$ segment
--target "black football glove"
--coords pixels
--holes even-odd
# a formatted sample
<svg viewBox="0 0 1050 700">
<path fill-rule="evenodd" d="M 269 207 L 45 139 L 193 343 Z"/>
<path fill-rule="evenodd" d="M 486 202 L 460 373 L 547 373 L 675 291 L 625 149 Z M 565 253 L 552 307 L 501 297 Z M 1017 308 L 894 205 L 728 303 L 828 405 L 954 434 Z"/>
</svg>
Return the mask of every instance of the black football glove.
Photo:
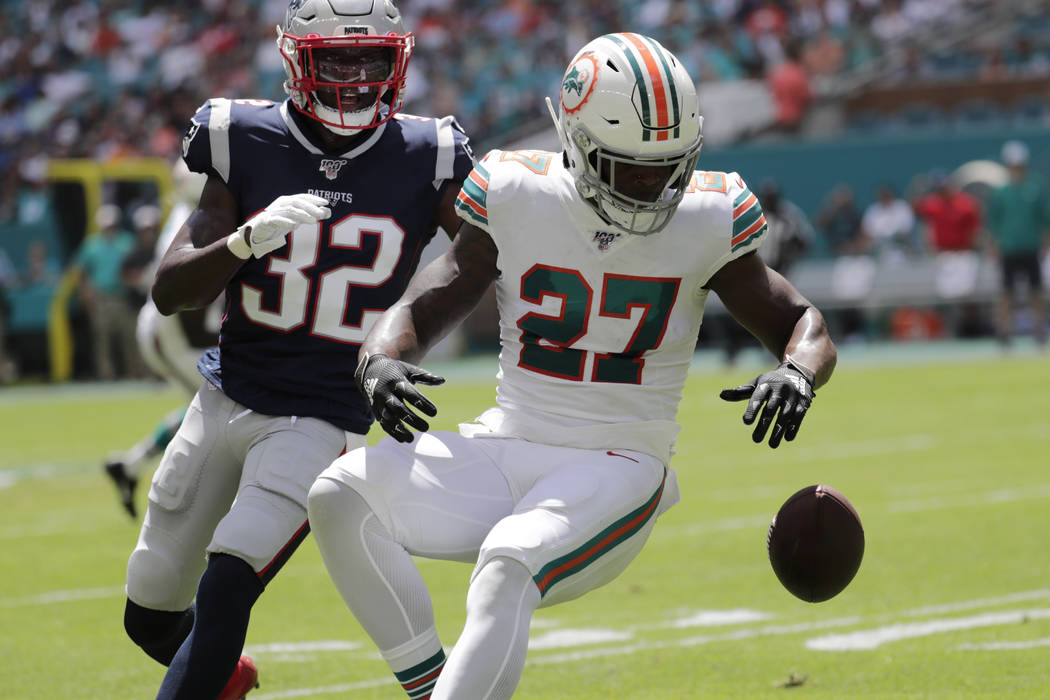
<svg viewBox="0 0 1050 700">
<path fill-rule="evenodd" d="M 421 431 L 429 430 L 429 424 L 407 407 L 406 402 L 432 418 L 438 412 L 434 404 L 414 388 L 414 384 L 440 385 L 445 381 L 443 377 L 438 376 L 411 364 L 380 354 L 366 355 L 359 364 L 355 373 L 355 382 L 366 399 L 373 414 L 384 430 L 399 442 L 411 442 L 414 436 L 405 424 Z"/>
<path fill-rule="evenodd" d="M 814 379 L 811 372 L 787 360 L 775 369 L 761 374 L 749 383 L 735 388 L 721 390 L 720 398 L 727 401 L 750 400 L 742 418 L 747 426 L 753 423 L 760 407 L 765 406 L 752 435 L 754 442 L 761 443 L 771 423 L 776 418 L 769 440 L 769 447 L 774 448 L 779 446 L 782 438 L 791 441 L 796 437 L 803 419 L 815 395 L 813 388 Z"/>
</svg>

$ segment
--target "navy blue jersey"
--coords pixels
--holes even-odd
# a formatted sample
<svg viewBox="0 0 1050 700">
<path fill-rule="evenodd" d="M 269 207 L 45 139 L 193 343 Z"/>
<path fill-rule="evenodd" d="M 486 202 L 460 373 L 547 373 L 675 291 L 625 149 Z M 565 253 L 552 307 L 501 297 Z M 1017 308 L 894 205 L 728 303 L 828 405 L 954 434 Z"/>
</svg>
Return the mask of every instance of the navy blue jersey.
<svg viewBox="0 0 1050 700">
<path fill-rule="evenodd" d="M 325 152 L 306 136 L 287 102 L 278 104 L 262 100 L 211 99 L 196 112 L 183 140 L 183 156 L 190 170 L 220 177 L 236 199 L 243 222 L 281 196 L 306 192 L 326 198 L 333 215 L 328 220 L 294 229 L 285 246 L 259 259 L 249 258 L 226 287 L 226 308 L 217 348 L 205 354 L 199 365 L 203 375 L 231 398 L 264 415 L 316 416 L 352 432 L 366 432 L 372 418 L 353 381 L 358 348 L 379 315 L 400 297 L 416 267 L 423 248 L 433 235 L 435 214 L 447 183 L 462 181 L 474 165 L 467 138 L 452 117 L 433 119 L 401 114 L 377 128 L 367 141 L 345 153 Z"/>
</svg>

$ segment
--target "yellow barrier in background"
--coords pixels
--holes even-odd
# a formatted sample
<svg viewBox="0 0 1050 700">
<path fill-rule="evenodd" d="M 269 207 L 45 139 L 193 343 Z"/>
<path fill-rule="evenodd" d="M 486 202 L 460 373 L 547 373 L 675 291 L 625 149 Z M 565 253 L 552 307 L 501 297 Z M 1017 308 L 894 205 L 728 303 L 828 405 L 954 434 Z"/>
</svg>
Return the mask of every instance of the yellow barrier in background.
<svg viewBox="0 0 1050 700">
<path fill-rule="evenodd" d="M 80 184 L 84 190 L 86 221 L 85 237 L 97 233 L 94 214 L 102 204 L 102 191 L 104 183 L 112 181 L 152 181 L 156 183 L 162 222 L 166 218 L 172 205 L 174 187 L 170 164 L 164 158 L 135 158 L 106 162 L 99 162 L 87 159 L 50 160 L 48 176 L 51 181 L 72 181 Z M 48 340 L 50 359 L 50 374 L 52 381 L 64 381 L 72 378 L 74 345 L 68 310 L 70 300 L 77 286 L 77 273 L 70 268 L 64 273 L 50 307 L 48 317 Z"/>
</svg>

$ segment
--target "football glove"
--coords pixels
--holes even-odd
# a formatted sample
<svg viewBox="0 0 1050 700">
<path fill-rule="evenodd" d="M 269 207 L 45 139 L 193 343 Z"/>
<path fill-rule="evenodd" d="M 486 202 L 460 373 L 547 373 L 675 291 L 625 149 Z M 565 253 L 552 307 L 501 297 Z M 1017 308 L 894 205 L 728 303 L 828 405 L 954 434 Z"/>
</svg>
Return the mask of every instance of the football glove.
<svg viewBox="0 0 1050 700">
<path fill-rule="evenodd" d="M 279 196 L 262 211 L 255 215 L 228 237 L 227 246 L 238 258 L 245 259 L 253 255 L 260 258 L 284 246 L 288 235 L 301 224 L 310 224 L 331 217 L 331 211 L 327 206 L 327 199 L 307 193 Z"/>
<path fill-rule="evenodd" d="M 760 408 L 765 404 L 752 435 L 754 442 L 761 444 L 771 423 L 773 427 L 768 443 L 771 448 L 779 447 L 782 438 L 791 442 L 796 437 L 803 419 L 815 395 L 813 388 L 813 373 L 788 359 L 784 361 L 775 369 L 761 374 L 749 383 L 730 389 L 720 391 L 720 398 L 730 402 L 750 400 L 742 418 L 745 425 L 751 425 L 755 420 Z"/>
<path fill-rule="evenodd" d="M 370 355 L 366 354 L 359 363 L 355 375 L 355 382 L 366 399 L 373 414 L 384 430 L 398 442 L 412 442 L 413 436 L 406 424 L 421 431 L 429 430 L 429 424 L 405 405 L 409 404 L 428 416 L 434 417 L 437 412 L 436 406 L 416 389 L 413 384 L 441 385 L 446 380 L 414 365 L 379 354 Z"/>
</svg>

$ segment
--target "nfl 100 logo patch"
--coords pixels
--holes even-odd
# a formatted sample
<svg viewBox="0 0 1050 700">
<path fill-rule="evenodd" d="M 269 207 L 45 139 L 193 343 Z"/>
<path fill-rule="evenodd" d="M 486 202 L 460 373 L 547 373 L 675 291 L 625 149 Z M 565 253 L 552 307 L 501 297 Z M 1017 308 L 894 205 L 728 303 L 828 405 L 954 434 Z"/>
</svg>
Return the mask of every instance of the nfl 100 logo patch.
<svg viewBox="0 0 1050 700">
<path fill-rule="evenodd" d="M 336 179 L 342 166 L 346 163 L 346 160 L 340 159 L 323 159 L 320 164 L 319 171 L 324 172 L 328 180 L 332 180 Z"/>
<path fill-rule="evenodd" d="M 598 249 L 602 251 L 608 250 L 612 243 L 618 238 L 620 234 L 612 232 L 599 231 L 595 232 L 593 240 L 597 243 Z"/>
</svg>

